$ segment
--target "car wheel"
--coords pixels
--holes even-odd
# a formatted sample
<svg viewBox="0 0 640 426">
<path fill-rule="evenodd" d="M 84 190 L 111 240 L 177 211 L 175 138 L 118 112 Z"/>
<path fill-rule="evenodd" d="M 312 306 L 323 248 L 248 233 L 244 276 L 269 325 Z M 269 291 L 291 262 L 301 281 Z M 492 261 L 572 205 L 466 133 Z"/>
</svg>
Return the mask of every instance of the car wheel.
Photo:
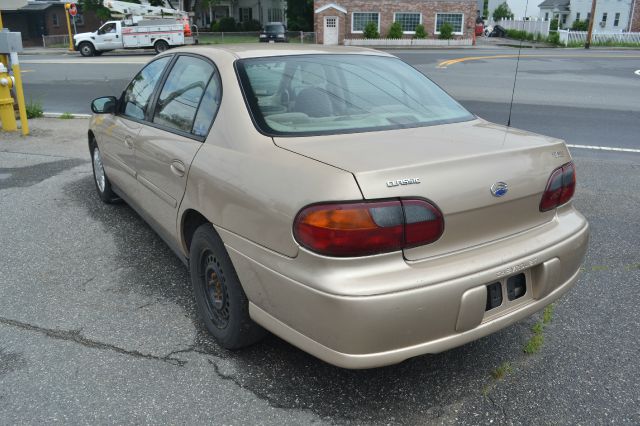
<svg viewBox="0 0 640 426">
<path fill-rule="evenodd" d="M 168 43 L 166 41 L 162 40 L 158 40 L 154 45 L 155 50 L 157 54 L 159 54 L 166 51 L 169 47 Z"/>
<path fill-rule="evenodd" d="M 199 313 L 208 330 L 225 349 L 237 349 L 253 344 L 262 338 L 267 332 L 250 319 L 248 309 L 248 300 L 222 241 L 213 228 L 212 224 L 203 224 L 195 232 L 191 242 L 189 263 L 191 279 Z"/>
<path fill-rule="evenodd" d="M 78 49 L 81 55 L 85 57 L 89 57 L 94 55 L 95 51 L 95 50 L 92 44 L 88 42 L 84 42 L 79 45 Z"/>
<path fill-rule="evenodd" d="M 91 150 L 92 162 L 94 181 L 98 195 L 103 202 L 110 204 L 120 199 L 113 191 L 109 179 L 108 179 L 104 170 L 102 155 L 94 140 L 91 145 Z"/>
</svg>

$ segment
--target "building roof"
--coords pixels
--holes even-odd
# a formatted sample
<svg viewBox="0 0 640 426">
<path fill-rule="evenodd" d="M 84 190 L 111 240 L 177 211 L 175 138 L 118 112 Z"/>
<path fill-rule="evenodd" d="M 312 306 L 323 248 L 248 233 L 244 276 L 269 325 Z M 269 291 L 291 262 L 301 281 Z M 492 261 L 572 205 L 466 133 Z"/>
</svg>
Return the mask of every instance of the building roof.
<svg viewBox="0 0 640 426">
<path fill-rule="evenodd" d="M 569 11 L 570 9 L 570 0 L 545 0 L 537 6 L 542 9 L 554 9 L 556 8 L 561 11 Z"/>
<path fill-rule="evenodd" d="M 320 13 L 330 8 L 332 8 L 336 10 L 346 14 L 347 10 L 343 7 L 335 3 L 330 3 L 316 9 L 314 13 Z"/>
</svg>

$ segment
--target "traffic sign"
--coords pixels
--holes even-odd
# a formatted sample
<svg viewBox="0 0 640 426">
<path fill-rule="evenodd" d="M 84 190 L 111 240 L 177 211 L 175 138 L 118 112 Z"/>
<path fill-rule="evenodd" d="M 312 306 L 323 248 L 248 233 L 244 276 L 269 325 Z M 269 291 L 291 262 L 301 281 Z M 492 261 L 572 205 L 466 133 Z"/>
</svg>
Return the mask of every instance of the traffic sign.
<svg viewBox="0 0 640 426">
<path fill-rule="evenodd" d="M 71 3 L 69 9 L 69 14 L 73 17 L 75 17 L 77 14 L 77 9 L 75 3 Z"/>
</svg>

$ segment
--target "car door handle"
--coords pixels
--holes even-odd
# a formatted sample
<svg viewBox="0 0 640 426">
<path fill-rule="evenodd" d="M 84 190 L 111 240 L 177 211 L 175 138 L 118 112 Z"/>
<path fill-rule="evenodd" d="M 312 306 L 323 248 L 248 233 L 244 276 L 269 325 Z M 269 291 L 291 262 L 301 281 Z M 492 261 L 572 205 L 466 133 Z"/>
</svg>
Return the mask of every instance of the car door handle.
<svg viewBox="0 0 640 426">
<path fill-rule="evenodd" d="M 132 138 L 129 136 L 125 136 L 124 139 L 124 144 L 128 147 L 126 148 L 133 149 L 134 147 L 134 146 Z"/>
<path fill-rule="evenodd" d="M 177 160 L 175 160 L 171 163 L 170 167 L 171 171 L 176 175 L 181 177 L 184 176 L 186 169 L 183 163 Z"/>
</svg>

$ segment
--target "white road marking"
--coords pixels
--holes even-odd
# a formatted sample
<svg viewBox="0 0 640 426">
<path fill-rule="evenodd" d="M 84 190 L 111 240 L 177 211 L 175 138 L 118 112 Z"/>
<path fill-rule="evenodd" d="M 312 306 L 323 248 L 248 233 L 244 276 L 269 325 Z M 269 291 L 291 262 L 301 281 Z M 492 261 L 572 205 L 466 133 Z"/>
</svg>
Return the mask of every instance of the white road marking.
<svg viewBox="0 0 640 426">
<path fill-rule="evenodd" d="M 606 151 L 625 152 L 640 153 L 640 149 L 623 148 L 615 147 L 598 146 L 580 145 L 567 144 L 568 147 L 573 148 L 586 149 Z"/>
</svg>

